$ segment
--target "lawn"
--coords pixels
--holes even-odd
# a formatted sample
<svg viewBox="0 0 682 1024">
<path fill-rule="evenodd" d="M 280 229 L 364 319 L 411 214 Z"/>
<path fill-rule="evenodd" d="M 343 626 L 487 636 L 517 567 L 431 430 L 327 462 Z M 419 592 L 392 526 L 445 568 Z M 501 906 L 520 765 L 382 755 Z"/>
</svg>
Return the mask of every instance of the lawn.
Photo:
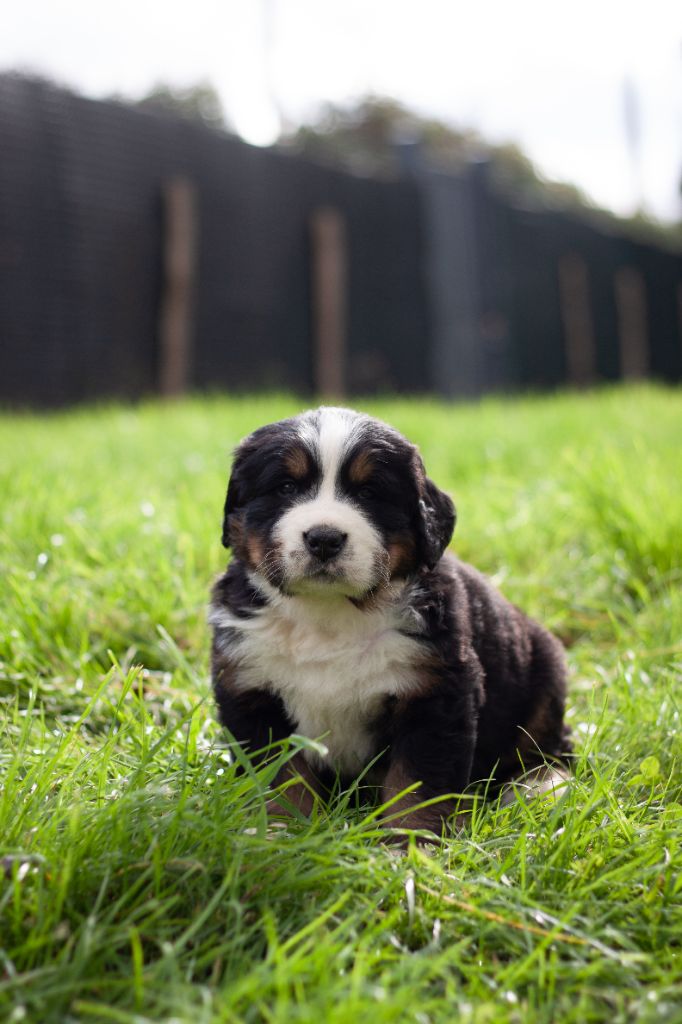
<svg viewBox="0 0 682 1024">
<path fill-rule="evenodd" d="M 573 783 L 559 799 L 477 808 L 471 828 L 431 855 L 414 846 L 401 858 L 382 845 L 374 811 L 345 792 L 317 820 L 270 828 L 263 813 L 271 771 L 236 773 L 226 737 L 215 724 L 209 689 L 205 609 L 210 581 L 225 565 L 219 525 L 231 448 L 251 428 L 300 408 L 293 398 L 221 399 L 0 417 L 0 1019 L 17 1022 L 315 1022 L 580 1022 L 682 1022 L 682 392 L 647 387 L 452 406 L 431 401 L 367 400 L 360 405 L 390 421 L 420 444 L 430 474 L 454 496 L 460 513 L 453 549 L 493 576 L 506 595 L 554 629 L 567 645 L 571 670 L 569 714 L 579 754 Z"/>
</svg>

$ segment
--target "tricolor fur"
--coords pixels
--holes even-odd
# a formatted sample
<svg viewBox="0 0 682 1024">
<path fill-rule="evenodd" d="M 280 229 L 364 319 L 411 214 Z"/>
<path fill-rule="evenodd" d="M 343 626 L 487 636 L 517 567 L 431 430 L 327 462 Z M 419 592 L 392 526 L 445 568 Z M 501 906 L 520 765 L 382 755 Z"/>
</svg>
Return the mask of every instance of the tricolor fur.
<svg viewBox="0 0 682 1024">
<path fill-rule="evenodd" d="M 417 449 L 388 425 L 346 409 L 323 408 L 258 429 L 237 448 L 225 505 L 222 542 L 234 551 L 228 570 L 215 585 L 210 617 L 213 628 L 213 682 L 222 722 L 253 753 L 294 732 L 323 742 L 329 753 L 300 756 L 293 767 L 304 778 L 287 792 L 304 811 L 334 774 L 353 779 L 375 761 L 372 776 L 387 801 L 417 782 L 419 788 L 396 805 L 404 825 L 439 830 L 456 805 L 451 795 L 461 793 L 474 781 L 497 785 L 549 761 L 564 762 L 571 749 L 564 724 L 565 666 L 559 641 L 509 603 L 474 569 L 443 553 L 453 533 L 455 517 L 453 502 L 429 480 Z M 436 797 L 443 800 L 427 809 L 411 810 L 417 802 Z"/>
</svg>

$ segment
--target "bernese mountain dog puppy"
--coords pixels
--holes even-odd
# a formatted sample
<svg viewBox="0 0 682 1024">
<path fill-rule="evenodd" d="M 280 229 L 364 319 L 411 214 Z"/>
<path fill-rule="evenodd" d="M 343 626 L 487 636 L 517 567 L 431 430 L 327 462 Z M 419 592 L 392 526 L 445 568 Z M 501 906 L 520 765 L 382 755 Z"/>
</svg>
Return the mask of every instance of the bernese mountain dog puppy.
<svg viewBox="0 0 682 1024">
<path fill-rule="evenodd" d="M 222 541 L 233 553 L 229 566 L 214 586 L 209 619 L 213 627 L 212 677 L 220 718 L 235 739 L 257 759 L 269 744 L 297 733 L 325 746 L 298 752 L 277 779 L 288 802 L 306 814 L 334 780 L 362 777 L 379 787 L 381 802 L 393 801 L 386 813 L 388 825 L 442 832 L 443 824 L 458 808 L 457 796 L 477 782 L 492 791 L 526 772 L 547 778 L 567 764 L 571 749 L 564 717 L 566 671 L 563 650 L 557 639 L 507 601 L 473 568 L 444 553 L 454 530 L 455 510 L 451 499 L 428 478 L 418 449 L 389 425 L 347 409 L 324 407 L 255 430 L 236 450 L 225 503 Z"/>
</svg>

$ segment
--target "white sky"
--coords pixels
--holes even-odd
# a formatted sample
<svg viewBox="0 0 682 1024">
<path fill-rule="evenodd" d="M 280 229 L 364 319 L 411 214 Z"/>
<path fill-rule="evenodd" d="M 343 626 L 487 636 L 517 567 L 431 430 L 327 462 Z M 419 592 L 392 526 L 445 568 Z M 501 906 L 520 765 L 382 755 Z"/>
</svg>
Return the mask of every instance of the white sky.
<svg viewBox="0 0 682 1024">
<path fill-rule="evenodd" d="M 117 92 L 136 98 L 159 80 L 181 86 L 209 78 L 220 93 L 228 117 L 247 140 L 267 145 L 278 131 L 278 113 L 293 124 L 314 114 L 321 103 L 355 98 L 367 92 L 392 95 L 417 110 L 462 126 L 476 128 L 492 141 L 517 141 L 548 176 L 577 183 L 602 204 L 629 213 L 643 196 L 647 210 L 663 218 L 682 217 L 679 183 L 682 175 L 682 4 L 677 0 L 457 0 L 187 0 L 18 0 L 5 0 L 0 21 L 0 69 L 21 68 L 43 73 L 94 97 Z M 634 84 L 641 142 L 638 171 L 627 144 L 623 96 L 626 77 Z"/>
</svg>

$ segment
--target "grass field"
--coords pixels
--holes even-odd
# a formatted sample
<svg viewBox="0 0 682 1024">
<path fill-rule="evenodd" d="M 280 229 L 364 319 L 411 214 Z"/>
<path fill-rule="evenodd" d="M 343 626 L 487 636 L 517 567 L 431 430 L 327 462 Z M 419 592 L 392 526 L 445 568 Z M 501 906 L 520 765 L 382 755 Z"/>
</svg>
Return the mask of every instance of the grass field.
<svg viewBox="0 0 682 1024">
<path fill-rule="evenodd" d="M 579 751 L 575 779 L 560 800 L 478 808 L 471 829 L 431 856 L 415 847 L 399 858 L 382 845 L 374 811 L 345 793 L 316 821 L 268 828 L 263 808 L 271 772 L 236 774 L 209 700 L 205 606 L 211 578 L 224 566 L 219 523 L 231 448 L 251 428 L 297 409 L 288 398 L 192 401 L 41 416 L 0 416 L 0 1019 L 15 1022 L 331 1022 L 682 1022 L 682 393 L 650 387 L 463 406 L 384 400 L 361 405 L 389 420 L 421 445 L 429 473 L 456 498 L 460 517 L 453 548 L 493 576 L 507 596 L 552 627 L 568 645 L 572 679 L 569 712 Z"/>
</svg>

